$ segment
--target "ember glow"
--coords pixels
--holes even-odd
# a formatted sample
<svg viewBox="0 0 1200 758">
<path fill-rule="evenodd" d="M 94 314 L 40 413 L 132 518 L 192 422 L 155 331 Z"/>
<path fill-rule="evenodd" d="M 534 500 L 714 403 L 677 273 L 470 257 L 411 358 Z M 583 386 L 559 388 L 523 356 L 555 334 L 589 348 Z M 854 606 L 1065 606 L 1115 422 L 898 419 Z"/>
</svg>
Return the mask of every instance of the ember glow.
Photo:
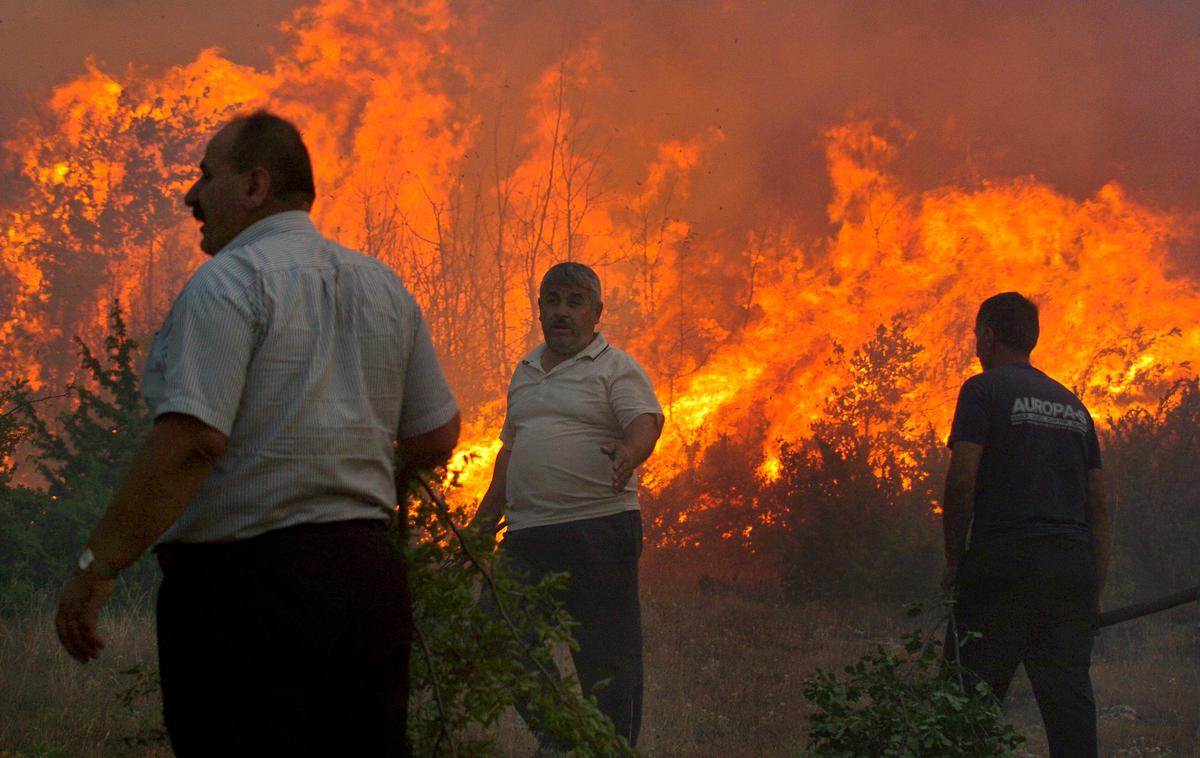
<svg viewBox="0 0 1200 758">
<path fill-rule="evenodd" d="M 156 77 L 114 73 L 89 60 L 82 74 L 54 89 L 40 117 L 26 117 L 3 146 L 21 176 L 0 199 L 0 339 L 6 347 L 8 376 L 54 386 L 74 364 L 66 341 L 75 333 L 93 342 L 104 333 L 104 313 L 114 297 L 128 308 L 134 333 L 149 335 L 190 271 L 202 262 L 194 223 L 180 203 L 208 133 L 233 113 L 266 106 L 297 122 L 313 153 L 319 196 L 314 213 L 321 230 L 396 267 L 422 304 L 466 413 L 461 499 L 481 496 L 491 471 L 508 375 L 516 361 L 540 338 L 534 307 L 538 277 L 551 263 L 569 258 L 592 264 L 603 278 L 606 300 L 602 329 L 649 370 L 669 415 L 666 433 L 642 480 L 654 489 L 681 475 L 720 434 L 750 440 L 762 448 L 758 476 L 774 476 L 779 440 L 805 436 L 831 390 L 848 379 L 829 364 L 836 342 L 851 350 L 898 317 L 920 345 L 925 379 L 905 400 L 944 434 L 958 385 L 975 370 L 970 326 L 979 300 L 998 291 L 1017 289 L 1042 304 L 1042 337 L 1035 363 L 1081 392 L 1098 419 L 1156 400 L 1171 380 L 1194 373 L 1190 361 L 1200 348 L 1196 281 L 1171 253 L 1195 242 L 1196 216 L 1135 199 L 1116 178 L 1079 197 L 1024 174 L 917 186 L 911 177 L 938 173 L 902 170 L 922 133 L 895 114 L 860 108 L 828 118 L 821 127 L 768 145 L 750 144 L 739 116 L 681 120 L 669 115 L 694 95 L 647 90 L 669 80 L 674 61 L 647 56 L 644 88 L 631 79 L 628 40 L 587 34 L 552 54 L 494 67 L 470 6 L 331 0 L 298 10 L 287 25 L 289 44 L 266 69 L 239 65 L 212 48 Z M 824 151 L 824 174 L 743 181 L 765 148 L 787 157 L 818 144 Z M 743 29 L 736 9 L 721 5 L 721 22 Z"/>
</svg>

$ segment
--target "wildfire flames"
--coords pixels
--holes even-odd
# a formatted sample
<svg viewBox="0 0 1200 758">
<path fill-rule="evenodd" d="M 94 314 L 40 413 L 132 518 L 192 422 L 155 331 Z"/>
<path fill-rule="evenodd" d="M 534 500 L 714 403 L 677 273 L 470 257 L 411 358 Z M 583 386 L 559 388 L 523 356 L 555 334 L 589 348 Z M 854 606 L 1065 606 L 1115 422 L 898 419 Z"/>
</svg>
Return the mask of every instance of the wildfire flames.
<svg viewBox="0 0 1200 758">
<path fill-rule="evenodd" d="M 1170 381 L 1193 372 L 1189 359 L 1200 351 L 1196 280 L 1171 269 L 1170 246 L 1193 238 L 1195 220 L 1138 202 L 1114 180 L 1089 197 L 1074 198 L 1032 177 L 923 188 L 906 186 L 895 166 L 916 133 L 890 116 L 852 117 L 797 139 L 824 142 L 828 190 L 828 234 L 811 235 L 798 223 L 723 222 L 696 189 L 721 156 L 747 149 L 718 124 L 698 124 L 689 134 L 621 120 L 619 111 L 591 106 L 618 92 L 599 38 L 569 50 L 524 82 L 498 81 L 484 63 L 453 48 L 454 33 L 470 23 L 439 1 L 408 8 L 393 2 L 330 0 L 297 13 L 287 26 L 291 44 L 266 71 L 237 65 L 213 48 L 159 76 L 114 75 L 89 62 L 85 74 L 55 89 L 40 123 L 29 118 L 4 146 L 22 178 L 0 201 L 0 328 L 10 376 L 42 386 L 60 382 L 73 363 L 63 346 L 75 333 L 93 341 L 104 332 L 107 305 L 115 298 L 129 311 L 133 332 L 148 336 L 189 273 L 205 259 L 196 249 L 197 232 L 181 201 L 209 131 L 234 112 L 266 106 L 295 121 L 307 137 L 318 181 L 317 224 L 327 233 L 395 266 L 424 307 L 467 418 L 462 498 L 477 498 L 488 481 L 510 368 L 540 336 L 534 315 L 537 279 L 555 260 L 576 259 L 594 265 L 604 281 L 604 332 L 646 366 L 668 413 L 666 433 L 642 480 L 654 489 L 678 476 L 721 434 L 761 443 L 760 476 L 772 477 L 779 441 L 806 435 L 830 392 L 848 379 L 829 364 L 835 342 L 852 350 L 897 317 L 918 344 L 925 380 L 905 398 L 920 417 L 946 432 L 959 383 L 975 370 L 970 326 L 981 298 L 1014 288 L 1041 302 L 1043 335 L 1034 363 L 1083 393 L 1098 420 L 1155 400 Z"/>
</svg>

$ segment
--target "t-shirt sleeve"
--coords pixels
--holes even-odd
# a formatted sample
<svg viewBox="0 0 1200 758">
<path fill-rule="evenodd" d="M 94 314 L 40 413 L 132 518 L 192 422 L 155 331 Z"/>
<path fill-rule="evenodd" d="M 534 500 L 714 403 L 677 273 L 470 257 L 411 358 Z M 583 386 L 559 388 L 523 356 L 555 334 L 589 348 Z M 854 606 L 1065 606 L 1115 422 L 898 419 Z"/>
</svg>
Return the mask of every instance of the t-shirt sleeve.
<svg viewBox="0 0 1200 758">
<path fill-rule="evenodd" d="M 506 414 L 499 436 L 503 448 L 511 449 L 513 440 L 513 431 L 510 425 L 509 416 Z"/>
<path fill-rule="evenodd" d="M 458 410 L 453 393 L 446 380 L 434 348 L 428 324 L 418 308 L 416 330 L 404 384 L 404 391 L 398 435 L 401 439 L 410 438 L 434 430 L 450 421 Z"/>
<path fill-rule="evenodd" d="M 188 284 L 172 307 L 163 336 L 163 385 L 160 399 L 152 410 L 155 418 L 169 412 L 190 415 L 230 437 L 239 408 L 248 368 L 257 344 L 256 317 L 245 286 L 227 280 L 214 269 L 201 269 Z"/>
<path fill-rule="evenodd" d="M 622 428 L 626 429 L 639 416 L 648 413 L 663 417 L 662 409 L 656 397 L 650 380 L 638 363 L 631 356 L 620 354 L 621 360 L 609 384 L 609 398 L 612 409 Z"/>
<path fill-rule="evenodd" d="M 963 441 L 984 445 L 987 441 L 988 431 L 987 392 L 984 384 L 978 376 L 966 381 L 960 391 L 947 445 L 951 446 L 956 442 Z"/>
</svg>

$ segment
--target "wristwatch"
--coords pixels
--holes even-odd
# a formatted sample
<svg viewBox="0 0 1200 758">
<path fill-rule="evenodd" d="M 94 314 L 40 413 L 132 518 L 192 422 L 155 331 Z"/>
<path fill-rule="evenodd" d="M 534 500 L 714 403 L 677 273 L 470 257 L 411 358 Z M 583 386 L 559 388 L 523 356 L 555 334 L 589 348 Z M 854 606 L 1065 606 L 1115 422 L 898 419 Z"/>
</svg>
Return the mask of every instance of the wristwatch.
<svg viewBox="0 0 1200 758">
<path fill-rule="evenodd" d="M 104 579 L 116 579 L 119 573 L 119 570 L 110 565 L 98 560 L 95 556 L 90 548 L 86 548 L 78 559 L 77 566 L 80 571 L 89 571 Z"/>
</svg>

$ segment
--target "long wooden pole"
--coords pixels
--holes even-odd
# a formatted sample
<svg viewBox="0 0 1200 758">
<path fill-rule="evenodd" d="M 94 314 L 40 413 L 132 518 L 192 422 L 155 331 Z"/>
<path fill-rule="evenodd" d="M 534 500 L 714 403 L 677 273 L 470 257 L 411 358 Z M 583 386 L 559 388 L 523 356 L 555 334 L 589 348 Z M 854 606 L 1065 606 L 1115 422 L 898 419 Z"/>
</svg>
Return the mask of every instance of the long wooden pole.
<svg viewBox="0 0 1200 758">
<path fill-rule="evenodd" d="M 1200 585 L 1192 587 L 1145 603 L 1131 605 L 1101 613 L 1096 618 L 1094 627 L 1098 629 L 1129 620 L 1159 612 L 1194 601 L 1200 600 Z"/>
</svg>

